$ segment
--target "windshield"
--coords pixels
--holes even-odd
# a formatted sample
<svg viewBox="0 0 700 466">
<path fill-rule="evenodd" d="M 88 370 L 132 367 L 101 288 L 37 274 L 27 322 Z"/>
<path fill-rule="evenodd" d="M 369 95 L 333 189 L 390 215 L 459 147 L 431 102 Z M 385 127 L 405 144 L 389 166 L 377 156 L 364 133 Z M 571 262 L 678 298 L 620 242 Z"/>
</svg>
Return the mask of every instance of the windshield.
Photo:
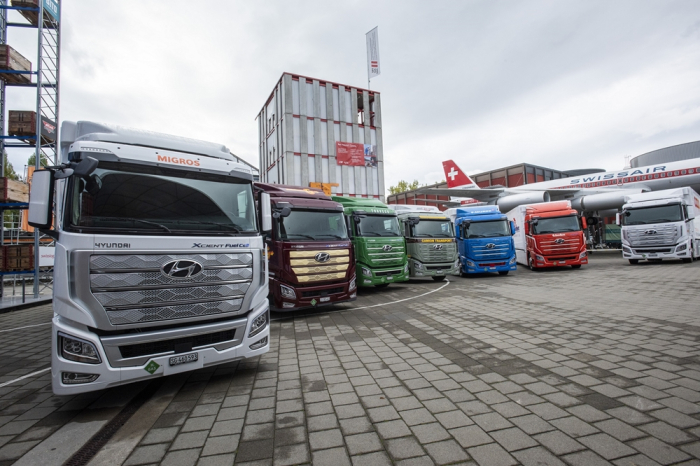
<svg viewBox="0 0 700 466">
<path fill-rule="evenodd" d="M 623 216 L 623 225 L 637 225 L 663 223 L 674 222 L 678 222 L 683 220 L 681 206 L 678 204 L 658 206 L 644 208 L 630 209 L 625 211 Z"/>
<path fill-rule="evenodd" d="M 68 189 L 68 207 L 67 222 L 69 227 L 83 231 L 119 234 L 200 235 L 226 235 L 249 234 L 256 231 L 256 225 L 251 182 L 228 176 L 143 165 L 133 165 L 109 162 L 100 162 L 99 167 L 87 178 L 71 177 Z"/>
<path fill-rule="evenodd" d="M 304 241 L 338 239 L 348 239 L 347 231 L 343 213 L 338 211 L 328 211 L 318 210 L 314 211 L 293 209 L 290 215 L 279 219 L 278 226 L 278 230 L 279 238 L 286 240 L 295 240 Z"/>
<path fill-rule="evenodd" d="M 357 227 L 358 236 L 401 236 L 397 216 L 369 215 L 365 216 L 367 217 L 361 218 L 360 223 L 356 223 Z"/>
<path fill-rule="evenodd" d="M 574 215 L 569 216 L 545 218 L 539 218 L 537 224 L 538 225 L 532 224 L 532 235 L 579 231 L 580 229 L 578 217 Z"/>
<path fill-rule="evenodd" d="M 412 237 L 453 237 L 452 226 L 450 220 L 444 219 L 446 220 L 420 220 L 420 222 L 412 227 Z"/>
<path fill-rule="evenodd" d="M 508 221 L 504 220 L 493 221 L 472 222 L 466 230 L 466 238 L 485 238 L 507 236 L 511 236 L 510 226 Z"/>
</svg>

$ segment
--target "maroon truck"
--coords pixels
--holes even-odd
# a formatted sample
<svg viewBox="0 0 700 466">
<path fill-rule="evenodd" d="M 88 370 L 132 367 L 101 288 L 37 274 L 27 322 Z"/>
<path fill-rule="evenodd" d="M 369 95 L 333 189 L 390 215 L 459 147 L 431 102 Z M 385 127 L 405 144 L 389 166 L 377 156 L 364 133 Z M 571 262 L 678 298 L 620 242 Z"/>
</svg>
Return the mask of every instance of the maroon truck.
<svg viewBox="0 0 700 466">
<path fill-rule="evenodd" d="M 256 183 L 255 187 L 270 194 L 273 212 L 273 229 L 265 238 L 268 251 L 268 259 L 270 295 L 270 304 L 276 311 L 288 311 L 309 308 L 355 300 L 357 291 L 354 252 L 349 238 L 341 204 L 335 202 L 320 189 L 260 183 Z"/>
</svg>

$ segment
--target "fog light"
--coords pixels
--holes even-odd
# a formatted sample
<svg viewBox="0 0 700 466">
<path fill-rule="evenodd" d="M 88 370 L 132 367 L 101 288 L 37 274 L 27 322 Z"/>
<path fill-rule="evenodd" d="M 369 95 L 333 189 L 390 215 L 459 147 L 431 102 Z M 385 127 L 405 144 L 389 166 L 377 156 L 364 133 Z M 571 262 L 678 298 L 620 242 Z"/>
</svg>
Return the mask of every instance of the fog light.
<svg viewBox="0 0 700 466">
<path fill-rule="evenodd" d="M 356 288 L 356 277 L 353 277 L 350 282 L 349 285 L 348 291 L 350 291 Z"/>
<path fill-rule="evenodd" d="M 268 318 L 268 314 L 269 313 L 265 312 L 253 319 L 251 325 L 250 332 L 248 336 L 250 338 L 258 334 L 267 326 Z"/>
<path fill-rule="evenodd" d="M 100 376 L 95 374 L 76 373 L 70 372 L 62 372 L 61 377 L 62 383 L 66 385 L 91 383 L 96 380 Z"/>
<path fill-rule="evenodd" d="M 351 300 L 352 299 L 356 298 L 357 294 L 356 293 L 352 293 L 350 296 Z"/>
<path fill-rule="evenodd" d="M 268 337 L 264 337 L 264 338 L 250 345 L 249 348 L 252 350 L 256 350 L 262 348 L 267 345 L 268 341 Z"/>
<path fill-rule="evenodd" d="M 364 267 L 361 267 L 362 274 L 365 276 L 371 277 L 372 276 L 372 272 L 368 268 Z"/>
<path fill-rule="evenodd" d="M 582 251 L 584 252 L 581 252 L 579 258 L 582 259 L 586 257 L 587 256 L 587 252 L 586 251 Z"/>
<path fill-rule="evenodd" d="M 294 290 L 294 289 L 284 285 L 280 285 L 280 291 L 283 298 L 292 299 L 296 300 L 296 294 Z"/>
<path fill-rule="evenodd" d="M 366 284 L 370 284 L 373 282 L 370 280 L 365 279 L 364 282 Z"/>
<path fill-rule="evenodd" d="M 92 364 L 98 364 L 102 361 L 95 346 L 95 345 L 87 341 L 58 332 L 60 353 L 62 357 L 68 360 Z"/>
<path fill-rule="evenodd" d="M 291 303 L 283 302 L 283 308 L 292 308 L 294 307 L 294 303 Z"/>
</svg>

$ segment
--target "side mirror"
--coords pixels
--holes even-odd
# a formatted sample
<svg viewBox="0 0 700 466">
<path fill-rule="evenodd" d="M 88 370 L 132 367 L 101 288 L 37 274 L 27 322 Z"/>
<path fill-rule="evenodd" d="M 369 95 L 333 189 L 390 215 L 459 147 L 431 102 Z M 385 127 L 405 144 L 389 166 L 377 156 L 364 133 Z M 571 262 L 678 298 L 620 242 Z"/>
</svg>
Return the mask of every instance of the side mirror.
<svg viewBox="0 0 700 466">
<path fill-rule="evenodd" d="M 616 213 L 615 221 L 616 225 L 620 226 L 621 224 L 621 216 L 619 212 Z"/>
<path fill-rule="evenodd" d="M 41 229 L 48 229 L 52 227 L 53 219 L 54 173 L 50 170 L 38 170 L 33 173 L 30 192 L 28 222 L 31 226 Z"/>
<path fill-rule="evenodd" d="M 97 159 L 88 156 L 83 159 L 77 164 L 73 168 L 73 173 L 81 177 L 85 177 L 93 173 L 98 166 L 99 162 Z"/>
<path fill-rule="evenodd" d="M 510 222 L 509 221 L 510 225 L 511 236 L 514 235 L 515 235 L 516 230 L 515 226 L 515 222 L 511 221 Z"/>
<path fill-rule="evenodd" d="M 288 217 L 291 213 L 292 209 L 291 208 L 291 204 L 290 204 L 286 202 L 280 202 L 276 205 L 277 207 L 272 215 L 273 218 L 277 219 L 283 217 Z"/>
<path fill-rule="evenodd" d="M 585 217 L 581 217 L 582 228 L 585 230 L 588 227 L 587 222 Z"/>
<path fill-rule="evenodd" d="M 261 224 L 262 233 L 266 233 L 272 231 L 272 225 L 271 204 L 270 197 L 269 193 L 262 192 L 260 195 Z"/>
<path fill-rule="evenodd" d="M 408 217 L 408 221 L 409 225 L 414 226 L 421 222 L 419 217 Z"/>
</svg>

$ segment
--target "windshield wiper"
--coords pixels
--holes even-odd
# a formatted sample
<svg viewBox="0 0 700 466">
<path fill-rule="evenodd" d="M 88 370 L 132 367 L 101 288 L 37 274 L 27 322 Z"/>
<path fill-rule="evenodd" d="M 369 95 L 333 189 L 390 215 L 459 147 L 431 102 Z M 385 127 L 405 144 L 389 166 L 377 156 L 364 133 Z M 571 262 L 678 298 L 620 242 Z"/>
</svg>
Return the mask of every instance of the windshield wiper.
<svg viewBox="0 0 700 466">
<path fill-rule="evenodd" d="M 342 236 L 334 234 L 321 234 L 316 236 L 321 237 L 325 236 L 329 237 L 333 237 L 339 239 L 347 239 Z"/>
<path fill-rule="evenodd" d="M 381 234 L 376 232 L 369 231 L 367 232 L 360 232 L 360 235 L 363 236 L 372 234 L 378 236 L 382 236 Z"/>
<path fill-rule="evenodd" d="M 316 238 L 312 236 L 304 234 L 287 234 L 287 239 L 290 239 L 290 236 L 300 237 L 307 238 L 313 240 L 317 239 Z"/>
<path fill-rule="evenodd" d="M 96 218 L 108 220 L 130 221 L 155 226 L 165 230 L 165 231 L 169 233 L 173 233 L 170 229 L 164 225 L 154 222 L 135 218 L 121 217 L 96 217 Z"/>
<path fill-rule="evenodd" d="M 187 224 L 198 224 L 215 225 L 221 227 L 229 228 L 234 230 L 235 232 L 239 233 L 243 230 L 237 225 L 233 224 L 227 224 L 215 222 L 207 221 L 199 221 L 193 220 L 187 221 L 177 220 L 178 224 L 184 223 Z"/>
<path fill-rule="evenodd" d="M 664 223 L 682 221 L 680 220 L 662 219 L 657 219 L 648 223 Z"/>
<path fill-rule="evenodd" d="M 424 236 L 431 237 L 432 239 L 433 235 L 429 234 L 421 233 L 423 234 L 416 234 L 415 237 L 419 237 Z"/>
</svg>

